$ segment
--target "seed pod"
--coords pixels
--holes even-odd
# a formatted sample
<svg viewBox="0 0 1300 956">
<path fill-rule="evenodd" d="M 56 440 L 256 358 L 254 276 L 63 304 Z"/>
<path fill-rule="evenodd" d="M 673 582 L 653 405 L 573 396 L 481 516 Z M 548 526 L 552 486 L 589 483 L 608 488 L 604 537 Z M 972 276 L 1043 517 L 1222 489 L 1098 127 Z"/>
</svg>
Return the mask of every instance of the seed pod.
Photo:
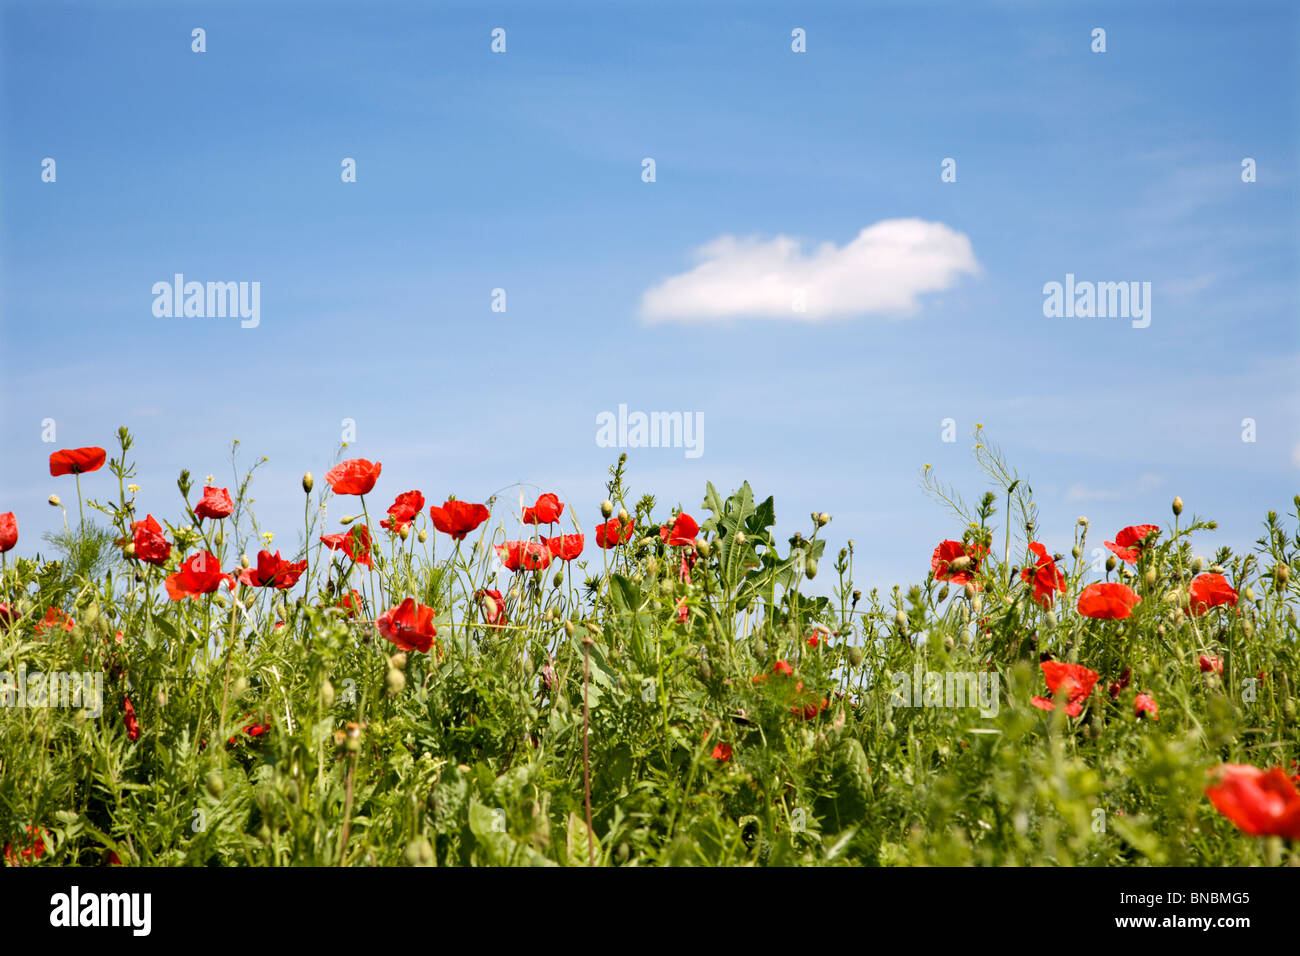
<svg viewBox="0 0 1300 956">
<path fill-rule="evenodd" d="M 810 556 L 805 562 L 805 574 L 807 578 L 811 579 L 815 578 L 818 570 L 818 561 Z"/>
<path fill-rule="evenodd" d="M 406 846 L 403 853 L 403 860 L 406 865 L 412 867 L 425 867 L 432 866 L 434 861 L 434 851 L 427 838 L 421 836 L 410 841 Z"/>
</svg>

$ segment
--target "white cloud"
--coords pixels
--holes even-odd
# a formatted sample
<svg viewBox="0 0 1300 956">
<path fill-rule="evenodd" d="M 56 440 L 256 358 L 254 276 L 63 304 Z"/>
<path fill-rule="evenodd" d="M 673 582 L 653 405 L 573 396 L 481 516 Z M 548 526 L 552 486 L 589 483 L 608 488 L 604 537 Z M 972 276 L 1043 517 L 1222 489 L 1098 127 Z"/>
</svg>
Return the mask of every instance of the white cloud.
<svg viewBox="0 0 1300 956">
<path fill-rule="evenodd" d="M 724 235 L 697 249 L 698 266 L 669 278 L 643 293 L 641 313 L 646 320 L 713 320 L 741 317 L 779 318 L 808 321 L 863 314 L 907 314 L 917 309 L 919 295 L 949 289 L 963 273 L 975 275 L 981 271 L 967 236 L 941 223 L 914 219 L 890 219 L 865 227 L 855 239 L 840 248 L 828 241 L 805 253 L 799 240 L 783 235 L 767 240 Z"/>
<path fill-rule="evenodd" d="M 1165 484 L 1165 479 L 1158 475 L 1148 473 L 1141 476 L 1129 487 L 1122 489 L 1111 489 L 1095 488 L 1079 483 L 1072 485 L 1066 492 L 1065 499 L 1072 502 L 1117 500 L 1128 499 L 1147 492 L 1154 491 Z"/>
</svg>

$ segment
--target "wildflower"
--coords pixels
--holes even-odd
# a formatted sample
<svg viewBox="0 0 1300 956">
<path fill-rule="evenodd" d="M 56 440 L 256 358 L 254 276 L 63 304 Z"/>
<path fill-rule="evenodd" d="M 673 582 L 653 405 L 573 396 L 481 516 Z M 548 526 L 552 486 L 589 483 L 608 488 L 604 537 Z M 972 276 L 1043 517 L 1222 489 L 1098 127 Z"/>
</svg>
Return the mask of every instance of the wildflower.
<svg viewBox="0 0 1300 956">
<path fill-rule="evenodd" d="M 0 553 L 9 551 L 16 545 L 18 538 L 18 532 L 16 518 L 13 512 L 0 514 Z"/>
<path fill-rule="evenodd" d="M 1130 616 L 1132 608 L 1141 602 L 1141 598 L 1127 585 L 1111 582 L 1101 582 L 1089 586 L 1080 593 L 1077 604 L 1077 609 L 1080 614 L 1095 619 L 1122 619 Z"/>
<path fill-rule="evenodd" d="M 616 518 L 612 518 L 596 527 L 596 544 L 603 549 L 612 548 L 631 539 L 634 532 L 634 524 L 629 520 L 623 524 Z"/>
<path fill-rule="evenodd" d="M 1230 585 L 1222 574 L 1214 573 L 1204 573 L 1194 578 L 1189 587 L 1190 605 L 1188 609 L 1190 614 L 1194 616 L 1202 615 L 1211 608 L 1223 605 L 1234 606 L 1238 603 L 1238 592 Z"/>
<path fill-rule="evenodd" d="M 414 518 L 424 509 L 425 499 L 422 493 L 416 489 L 398 495 L 393 503 L 387 510 L 389 517 L 381 521 L 381 527 L 399 534 L 409 528 Z"/>
<path fill-rule="evenodd" d="M 973 580 L 978 573 L 980 562 L 987 552 L 987 548 L 978 542 L 968 546 L 959 541 L 945 540 L 936 547 L 932 555 L 932 571 L 936 580 L 949 581 L 958 585 L 966 585 L 969 581 L 978 589 L 978 584 L 974 584 Z"/>
<path fill-rule="evenodd" d="M 581 533 L 573 535 L 563 535 L 544 539 L 546 546 L 553 556 L 565 562 L 571 561 L 581 555 L 584 547 L 584 537 Z"/>
<path fill-rule="evenodd" d="M 1052 698 L 1037 697 L 1031 698 L 1031 703 L 1038 708 L 1048 711 L 1055 710 L 1055 697 L 1062 693 L 1066 699 L 1065 713 L 1074 718 L 1082 714 L 1083 704 L 1091 694 L 1094 687 L 1099 678 L 1099 674 L 1081 665 L 1054 661 L 1042 661 L 1040 666 Z"/>
<path fill-rule="evenodd" d="M 1199 656 L 1198 662 L 1200 673 L 1212 672 L 1218 674 L 1222 674 L 1223 670 L 1223 662 L 1222 658 L 1208 656 L 1203 654 Z"/>
<path fill-rule="evenodd" d="M 1120 559 L 1128 563 L 1135 564 L 1140 556 L 1146 539 L 1153 532 L 1158 533 L 1158 526 L 1147 524 L 1125 527 L 1116 535 L 1115 541 L 1103 541 L 1104 545 Z"/>
<path fill-rule="evenodd" d="M 727 762 L 731 760 L 733 753 L 731 745 L 726 743 L 720 743 L 716 745 L 711 754 L 712 758 L 721 762 Z"/>
<path fill-rule="evenodd" d="M 529 571 L 546 569 L 552 558 L 552 554 L 546 545 L 531 541 L 510 541 L 493 546 L 505 568 L 511 571 L 527 570 Z"/>
<path fill-rule="evenodd" d="M 683 512 L 677 516 L 672 526 L 663 526 L 660 530 L 661 540 L 672 546 L 685 546 L 694 547 L 699 528 L 698 524 L 690 515 Z"/>
<path fill-rule="evenodd" d="M 481 589 L 475 593 L 475 599 L 479 602 L 485 622 L 490 626 L 500 626 L 508 623 L 505 608 L 504 598 L 499 590 L 491 589 Z"/>
<path fill-rule="evenodd" d="M 26 828 L 26 838 L 16 850 L 12 842 L 5 845 L 3 852 L 3 857 L 8 866 L 17 867 L 41 858 L 47 850 L 44 838 L 48 833 L 42 828 L 29 825 Z"/>
<path fill-rule="evenodd" d="M 331 469 L 324 477 L 336 495 L 364 495 L 371 492 L 382 470 L 382 465 L 379 461 L 374 463 L 362 458 L 345 461 Z"/>
<path fill-rule="evenodd" d="M 524 508 L 522 519 L 523 523 L 537 525 L 555 523 L 563 513 L 564 504 L 560 502 L 557 495 L 553 493 L 545 493 L 540 495 L 533 506 Z"/>
<path fill-rule="evenodd" d="M 81 448 L 55 451 L 49 456 L 50 476 L 87 473 L 100 469 L 106 461 L 106 451 L 102 448 L 92 446 Z"/>
<path fill-rule="evenodd" d="M 341 550 L 356 563 L 367 567 L 371 567 L 371 542 L 368 526 L 363 524 L 352 527 L 346 532 L 321 536 L 320 540 L 331 550 Z"/>
<path fill-rule="evenodd" d="M 233 502 L 227 489 L 208 486 L 203 488 L 202 499 L 195 505 L 194 513 L 201 520 L 206 519 L 219 520 L 228 517 L 233 511 Z"/>
<path fill-rule="evenodd" d="M 343 595 L 339 600 L 337 606 L 345 611 L 347 617 L 352 618 L 363 612 L 363 600 L 361 595 L 357 590 L 353 589 L 348 593 Z"/>
<path fill-rule="evenodd" d="M 140 727 L 135 714 L 135 710 L 129 698 L 124 698 L 124 719 L 127 730 L 128 740 L 135 741 L 140 737 Z"/>
<path fill-rule="evenodd" d="M 66 631 L 72 631 L 77 623 L 58 607 L 50 606 L 42 620 L 35 625 L 35 632 L 39 635 L 54 627 L 61 627 Z"/>
<path fill-rule="evenodd" d="M 1135 703 L 1135 716 L 1140 719 L 1145 715 L 1150 715 L 1151 719 L 1158 720 L 1158 706 L 1153 697 L 1146 693 L 1141 693 L 1136 696 Z"/>
<path fill-rule="evenodd" d="M 1252 835 L 1276 835 L 1291 839 L 1300 839 L 1300 794 L 1281 766 L 1266 771 L 1249 765 L 1223 764 L 1211 771 L 1213 781 L 1204 791 L 1217 810 L 1245 832 Z"/>
<path fill-rule="evenodd" d="M 685 596 L 679 599 L 676 610 L 676 617 L 679 622 L 683 623 L 687 621 L 689 617 L 689 611 Z"/>
<path fill-rule="evenodd" d="M 1033 541 L 1029 546 L 1031 551 L 1037 558 L 1036 567 L 1022 569 L 1021 574 L 1023 582 L 1034 584 L 1033 600 L 1044 608 L 1050 608 L 1053 604 L 1056 592 L 1064 592 L 1066 588 L 1065 576 L 1057 567 L 1054 560 L 1041 543 Z"/>
<path fill-rule="evenodd" d="M 436 631 L 432 624 L 434 609 L 428 606 L 417 604 L 413 597 L 407 597 L 399 607 L 389 610 L 379 617 L 376 623 L 381 634 L 401 650 L 427 653 L 433 645 Z"/>
<path fill-rule="evenodd" d="M 242 584 L 255 587 L 272 587 L 282 590 L 286 590 L 294 586 L 306 569 L 308 561 L 289 562 L 282 559 L 279 550 L 273 555 L 264 549 L 258 553 L 256 568 L 243 569 L 238 577 Z"/>
<path fill-rule="evenodd" d="M 143 521 L 132 522 L 130 539 L 124 538 L 114 541 L 117 546 L 128 546 L 123 550 L 127 557 L 133 557 L 158 566 L 165 564 L 171 552 L 171 544 L 167 541 L 159 524 L 150 513 Z"/>
<path fill-rule="evenodd" d="M 187 598 L 196 599 L 201 595 L 217 592 L 222 581 L 226 581 L 228 587 L 233 587 L 233 577 L 220 571 L 219 560 L 209 552 L 204 551 L 195 554 L 182 562 L 178 571 L 168 576 L 164 582 L 168 595 L 173 602 Z"/>
<path fill-rule="evenodd" d="M 437 530 L 449 535 L 455 540 L 463 540 L 468 534 L 476 529 L 490 517 L 490 512 L 484 504 L 470 503 L 452 499 L 448 499 L 442 507 L 432 506 L 429 511 L 432 522 Z"/>
<path fill-rule="evenodd" d="M 1130 683 L 1130 668 L 1125 667 L 1118 680 L 1112 682 L 1108 688 L 1108 693 L 1112 698 L 1117 700 L 1122 690 L 1128 687 Z"/>
</svg>

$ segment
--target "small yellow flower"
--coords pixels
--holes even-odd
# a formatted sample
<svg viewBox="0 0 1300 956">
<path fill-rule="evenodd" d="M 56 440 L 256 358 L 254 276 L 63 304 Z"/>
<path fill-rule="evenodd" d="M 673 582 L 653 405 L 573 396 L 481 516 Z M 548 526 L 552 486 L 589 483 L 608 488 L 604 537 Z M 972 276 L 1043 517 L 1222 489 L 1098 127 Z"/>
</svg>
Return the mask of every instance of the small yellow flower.
<svg viewBox="0 0 1300 956">
<path fill-rule="evenodd" d="M 930 471 L 932 466 L 927 463 L 923 465 L 923 470 L 928 471 L 929 469 Z"/>
<path fill-rule="evenodd" d="M 206 478 L 206 483 L 210 485 L 214 484 L 215 479 L 213 475 L 209 474 Z"/>
<path fill-rule="evenodd" d="M 261 536 L 266 544 L 270 545 L 273 539 L 274 534 L 270 532 L 263 532 Z"/>
<path fill-rule="evenodd" d="M 130 493 L 134 495 L 139 492 L 141 486 L 135 484 L 131 484 L 127 486 Z"/>
</svg>

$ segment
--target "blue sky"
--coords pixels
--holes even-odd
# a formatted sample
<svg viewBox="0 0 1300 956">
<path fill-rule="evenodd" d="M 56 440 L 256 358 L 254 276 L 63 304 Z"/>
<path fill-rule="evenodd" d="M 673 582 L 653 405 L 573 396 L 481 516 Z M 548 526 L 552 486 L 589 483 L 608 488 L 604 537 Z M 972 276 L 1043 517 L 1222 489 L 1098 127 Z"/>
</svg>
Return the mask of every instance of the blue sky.
<svg viewBox="0 0 1300 956">
<path fill-rule="evenodd" d="M 0 509 L 17 512 L 25 554 L 60 520 L 44 499 L 72 488 L 47 474 L 51 449 L 112 443 L 121 423 L 136 433 L 141 509 L 176 518 L 180 468 L 229 484 L 228 441 L 270 460 L 253 483 L 260 523 L 291 549 L 301 520 L 300 473 L 326 471 L 346 417 L 357 422 L 351 453 L 384 462 L 378 498 L 419 487 L 430 500 L 483 497 L 514 481 L 563 494 L 590 532 L 616 450 L 596 446 L 596 415 L 619 408 L 703 414 L 703 455 L 689 460 L 680 448 L 629 449 L 631 488 L 697 514 L 706 482 L 775 495 L 781 531 L 805 530 L 810 510 L 832 512 L 832 545 L 855 538 L 861 579 L 879 585 L 920 580 L 935 542 L 962 529 L 921 491 L 916 472 L 924 462 L 975 500 L 984 484 L 971 461 L 969 431 L 979 421 L 1035 489 L 1048 548 L 1067 551 L 1076 515 L 1089 515 L 1097 544 L 1125 524 L 1166 521 L 1174 494 L 1220 525 L 1197 549 L 1249 545 L 1267 508 L 1287 510 L 1300 485 L 1300 247 L 1296 226 L 1300 13 L 1292 3 L 676 4 L 102 4 L 4 3 L 0 8 Z M 822 248 L 842 306 L 833 316 L 743 314 L 716 285 L 696 290 L 724 315 L 646 318 L 643 296 L 698 265 L 697 250 L 726 236 L 761 252 L 782 235 L 803 244 L 789 257 L 798 282 Z M 913 250 L 898 269 L 844 251 L 865 228 L 916 219 L 937 235 L 964 237 L 976 267 L 917 281 Z M 261 324 L 251 329 L 230 318 L 155 318 L 151 286 L 180 272 L 189 280 L 260 282 Z M 1043 316 L 1043 286 L 1070 273 L 1082 281 L 1152 283 L 1151 322 Z M 89 495 L 110 493 L 107 471 L 84 479 Z M 357 160 L 357 183 L 340 182 L 343 157 Z M 878 302 L 901 295 L 915 308 L 881 312 Z M 191 52 L 192 28 L 206 29 L 206 53 Z M 957 182 L 940 182 L 942 160 L 956 159 Z M 57 443 L 41 442 L 43 418 L 56 420 Z M 1106 29 L 1106 53 L 1091 52 L 1093 28 Z M 791 51 L 791 29 L 805 29 L 807 52 Z M 57 181 L 41 182 L 43 158 L 56 159 Z M 495 27 L 506 29 L 506 53 L 489 49 Z M 1242 158 L 1256 160 L 1256 182 L 1242 183 Z M 490 310 L 494 288 L 506 289 L 507 312 Z M 957 442 L 942 442 L 943 419 L 956 420 Z M 643 158 L 655 159 L 656 182 L 642 182 Z"/>
</svg>

